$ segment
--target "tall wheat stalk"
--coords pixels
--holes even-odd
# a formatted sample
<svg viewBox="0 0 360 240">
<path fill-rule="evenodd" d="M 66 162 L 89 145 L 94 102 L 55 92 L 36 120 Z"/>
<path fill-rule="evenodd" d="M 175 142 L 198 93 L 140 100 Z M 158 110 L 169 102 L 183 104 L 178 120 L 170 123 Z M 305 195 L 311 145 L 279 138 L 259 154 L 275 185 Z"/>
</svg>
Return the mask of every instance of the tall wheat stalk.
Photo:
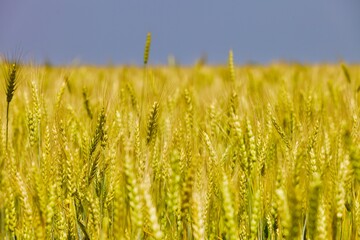
<svg viewBox="0 0 360 240">
<path fill-rule="evenodd" d="M 8 145 L 9 119 L 10 104 L 13 98 L 16 88 L 17 88 L 19 71 L 20 65 L 19 61 L 16 60 L 12 61 L 7 61 L 6 59 L 5 82 L 5 88 L 7 106 L 6 109 L 6 149 L 8 149 Z"/>
<path fill-rule="evenodd" d="M 144 79 L 142 87 L 141 96 L 141 103 L 139 117 L 139 128 L 140 128 L 143 112 L 143 105 L 145 100 L 144 98 L 146 85 L 148 78 L 148 64 L 150 51 L 151 43 L 151 34 L 149 31 L 147 34 L 144 51 L 143 61 L 144 75 Z"/>
</svg>

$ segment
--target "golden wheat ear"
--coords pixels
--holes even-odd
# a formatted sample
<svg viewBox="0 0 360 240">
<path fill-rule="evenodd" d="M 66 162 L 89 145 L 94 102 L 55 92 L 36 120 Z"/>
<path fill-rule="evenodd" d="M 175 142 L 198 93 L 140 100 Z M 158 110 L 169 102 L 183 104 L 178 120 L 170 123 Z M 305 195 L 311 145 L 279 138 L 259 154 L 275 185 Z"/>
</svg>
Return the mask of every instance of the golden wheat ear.
<svg viewBox="0 0 360 240">
<path fill-rule="evenodd" d="M 231 82 L 235 82 L 235 72 L 234 67 L 233 52 L 232 50 L 229 51 L 228 60 L 229 76 Z"/>
<path fill-rule="evenodd" d="M 156 138 L 157 131 L 158 127 L 158 120 L 159 110 L 159 106 L 158 102 L 154 102 L 148 117 L 147 130 L 146 143 L 149 144 Z"/>
</svg>

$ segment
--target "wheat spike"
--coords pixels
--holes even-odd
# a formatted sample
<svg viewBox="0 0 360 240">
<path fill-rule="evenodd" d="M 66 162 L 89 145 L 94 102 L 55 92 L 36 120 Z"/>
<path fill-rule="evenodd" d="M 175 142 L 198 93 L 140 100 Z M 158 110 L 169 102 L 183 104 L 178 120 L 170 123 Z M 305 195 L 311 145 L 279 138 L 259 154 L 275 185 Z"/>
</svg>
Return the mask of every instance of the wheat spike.
<svg viewBox="0 0 360 240">
<path fill-rule="evenodd" d="M 156 138 L 156 136 L 158 128 L 158 122 L 159 110 L 159 106 L 158 102 L 154 102 L 154 103 L 149 114 L 147 126 L 147 130 L 146 143 L 149 144 Z"/>
<path fill-rule="evenodd" d="M 19 72 L 20 68 L 20 64 L 18 61 L 8 62 L 6 60 L 7 65 L 7 67 L 6 65 L 7 70 L 5 73 L 6 94 L 7 107 L 6 112 L 6 149 L 8 146 L 8 139 L 9 123 L 9 119 L 10 103 L 12 100 L 16 89 L 18 84 Z"/>
<path fill-rule="evenodd" d="M 151 42 L 151 33 L 149 33 L 151 32 L 147 33 L 146 41 L 144 51 L 144 65 L 147 65 L 148 63 L 150 50 Z"/>
<path fill-rule="evenodd" d="M 228 60 L 228 64 L 229 72 L 230 80 L 233 84 L 235 81 L 235 72 L 234 67 L 233 52 L 232 50 L 229 51 Z"/>
<path fill-rule="evenodd" d="M 223 174 L 222 179 L 222 188 L 223 204 L 223 208 L 225 215 L 225 224 L 227 232 L 227 239 L 238 239 L 236 231 L 236 226 L 234 218 L 235 214 L 231 192 L 229 185 L 229 181 L 227 176 L 225 175 L 227 174 Z"/>
<path fill-rule="evenodd" d="M 351 83 L 351 79 L 350 74 L 348 69 L 344 63 L 342 63 L 341 66 L 341 68 L 344 74 L 346 79 L 349 84 Z"/>
</svg>

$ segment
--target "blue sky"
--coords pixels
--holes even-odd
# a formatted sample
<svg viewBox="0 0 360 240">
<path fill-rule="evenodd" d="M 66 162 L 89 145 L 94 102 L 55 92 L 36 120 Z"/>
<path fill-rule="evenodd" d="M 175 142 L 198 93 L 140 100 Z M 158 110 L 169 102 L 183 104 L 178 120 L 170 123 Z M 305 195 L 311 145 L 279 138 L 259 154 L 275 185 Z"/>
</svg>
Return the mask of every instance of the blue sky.
<svg viewBox="0 0 360 240">
<path fill-rule="evenodd" d="M 39 63 L 49 60 L 55 64 L 69 64 L 76 60 L 86 64 L 106 64 L 110 62 L 117 64 L 142 64 L 144 44 L 147 32 L 152 32 L 152 46 L 150 56 L 150 64 L 166 64 L 169 55 L 174 56 L 180 64 L 192 64 L 200 57 L 206 55 L 209 63 L 214 64 L 226 63 L 229 49 L 233 49 L 236 63 L 256 62 L 266 64 L 273 61 L 282 60 L 316 63 L 321 62 L 336 62 L 342 60 L 349 62 L 360 62 L 360 0 L 310 0 L 294 1 L 282 0 L 260 1 L 222 0 L 135 0 L 129 1 L 112 0 L 0 0 L 0 53 L 10 54 L 20 48 L 25 57 Z"/>
</svg>

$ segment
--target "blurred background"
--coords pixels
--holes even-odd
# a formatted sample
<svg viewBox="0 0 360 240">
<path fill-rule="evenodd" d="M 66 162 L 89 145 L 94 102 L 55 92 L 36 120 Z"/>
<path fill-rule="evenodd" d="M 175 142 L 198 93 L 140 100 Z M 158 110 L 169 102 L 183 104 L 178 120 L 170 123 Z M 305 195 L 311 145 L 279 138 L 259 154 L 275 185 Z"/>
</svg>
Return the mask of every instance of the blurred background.
<svg viewBox="0 0 360 240">
<path fill-rule="evenodd" d="M 305 0 L 299 1 L 277 0 L 268 1 L 212 0 L 137 0 L 133 1 L 113 0 L 100 1 L 92 0 L 0 0 L 0 53 L 11 55 L 15 51 L 21 51 L 24 58 L 40 64 L 45 62 L 58 65 L 77 63 L 102 65 L 111 64 L 142 64 L 144 46 L 147 32 L 152 32 L 152 43 L 150 57 L 150 64 L 167 64 L 169 60 L 185 65 L 193 64 L 201 58 L 211 64 L 226 64 L 229 49 L 234 51 L 234 59 L 237 64 L 254 63 L 266 64 L 275 61 L 286 61 L 308 63 L 331 62 L 360 62 L 360 0 Z"/>
</svg>

